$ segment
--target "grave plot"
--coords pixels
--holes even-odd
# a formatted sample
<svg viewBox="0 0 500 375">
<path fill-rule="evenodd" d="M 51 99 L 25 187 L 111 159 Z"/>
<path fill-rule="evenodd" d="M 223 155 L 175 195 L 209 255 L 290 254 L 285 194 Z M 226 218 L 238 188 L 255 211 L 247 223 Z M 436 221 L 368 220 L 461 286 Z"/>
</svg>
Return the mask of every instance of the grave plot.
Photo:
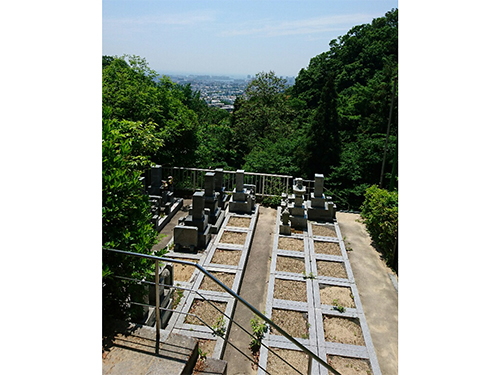
<svg viewBox="0 0 500 375">
<path fill-rule="evenodd" d="M 346 279 L 348 278 L 347 274 L 346 269 L 343 262 L 328 261 L 322 260 L 316 260 L 316 273 L 318 276 L 322 276 L 334 278 L 341 278 Z"/>
<path fill-rule="evenodd" d="M 179 282 L 188 283 L 191 279 L 196 269 L 196 268 L 192 266 L 175 263 L 173 263 L 174 273 L 174 282 Z M 179 258 L 179 260 L 187 261 L 195 263 L 199 263 L 199 259 Z"/>
<path fill-rule="evenodd" d="M 282 256 L 278 255 L 276 259 L 276 272 L 284 272 L 301 274 L 305 273 L 305 262 L 303 257 L 298 257 Z"/>
<path fill-rule="evenodd" d="M 220 240 L 220 243 L 238 245 L 244 245 L 246 240 L 247 234 L 247 232 L 228 230 L 225 230 Z"/>
<path fill-rule="evenodd" d="M 229 318 L 234 314 L 235 299 L 209 277 L 200 272 L 193 282 L 191 287 L 201 295 L 191 292 L 183 299 L 182 312 L 172 328 L 172 331 L 193 337 L 200 340 L 204 340 L 203 344 L 210 350 L 200 349 L 207 353 L 207 357 L 222 359 L 226 343 L 222 337 L 227 338 L 230 328 Z M 235 292 L 239 293 L 242 276 L 248 256 L 249 248 L 255 229 L 258 213 L 258 204 L 252 214 L 235 214 L 227 211 L 219 233 L 212 240 L 200 260 L 200 265 L 225 285 Z M 185 314 L 196 314 L 218 332 L 222 336 L 214 335 L 211 329 L 205 326 L 197 318 Z M 224 312 L 225 316 L 212 307 L 210 303 L 215 304 L 220 310 Z"/>
<path fill-rule="evenodd" d="M 356 307 L 353 295 L 350 287 L 343 286 L 331 285 L 319 283 L 319 291 L 320 301 L 322 305 L 328 305 L 333 308 L 335 306 L 341 309 L 344 308 L 354 308 Z"/>
<path fill-rule="evenodd" d="M 324 241 L 314 240 L 313 243 L 314 248 L 314 252 L 317 254 L 324 254 L 337 256 L 342 257 L 342 254 L 340 246 L 338 242 L 328 242 Z"/>
<path fill-rule="evenodd" d="M 379 366 L 361 305 L 357 289 L 338 224 L 309 222 L 302 235 L 294 234 L 288 236 L 279 234 L 281 206 L 278 210 L 266 307 L 266 315 L 298 341 L 343 374 L 360 374 L 381 375 Z M 265 336 L 263 343 L 280 354 L 293 365 L 295 363 L 300 372 L 307 373 L 307 355 L 297 350 L 296 346 L 275 330 Z M 272 373 L 295 373 L 292 369 L 263 345 L 260 350 L 259 365 Z M 327 375 L 329 371 L 313 360 L 312 372 Z M 258 375 L 264 374 L 264 370 L 258 369 Z"/>
<path fill-rule="evenodd" d="M 307 302 L 307 289 L 306 282 L 304 281 L 291 280 L 276 278 L 274 285 L 274 298 L 276 299 L 297 301 L 300 302 Z"/>
<path fill-rule="evenodd" d="M 351 358 L 339 356 L 333 356 L 329 355 L 327 358 L 329 364 L 343 375 L 371 375 L 372 373 L 369 361 L 365 359 Z M 329 374 L 333 374 L 330 371 Z"/>
<path fill-rule="evenodd" d="M 290 335 L 295 338 L 309 339 L 310 333 L 310 325 L 307 312 L 293 310 L 277 309 L 272 309 L 272 320 L 278 325 L 282 328 Z M 282 336 L 282 334 L 275 330 L 271 329 L 271 333 L 275 335 Z"/>
<path fill-rule="evenodd" d="M 222 265 L 231 266 L 238 266 L 241 258 L 242 252 L 241 250 L 229 249 L 217 248 L 215 251 L 213 256 L 210 261 L 210 264 Z"/>
<path fill-rule="evenodd" d="M 249 217 L 233 216 L 228 220 L 227 227 L 237 227 L 248 228 L 250 225 L 251 220 Z"/>
<path fill-rule="evenodd" d="M 198 289 L 208 291 L 215 291 L 223 293 L 227 292 L 224 290 L 211 279 L 207 276 L 204 275 L 201 283 Z M 235 279 L 235 273 L 223 272 L 214 272 L 216 271 L 210 273 L 214 276 L 225 285 L 229 287 L 229 288 L 233 288 L 233 284 Z"/>
<path fill-rule="evenodd" d="M 304 250 L 304 242 L 303 238 L 296 236 L 293 237 L 279 236 L 278 247 L 278 249 L 293 251 L 303 252 Z"/>
<path fill-rule="evenodd" d="M 201 319 L 211 327 L 215 326 L 219 320 L 224 318 L 223 314 L 214 307 L 215 306 L 224 313 L 227 303 L 223 302 L 210 301 L 211 305 L 208 301 L 200 299 L 194 299 L 188 312 L 188 313 L 197 315 Z M 195 317 L 191 316 L 187 316 L 184 322 L 188 324 L 199 325 L 204 326 L 200 320 Z"/>
<path fill-rule="evenodd" d="M 332 237 L 337 238 L 337 233 L 335 227 L 335 223 L 331 224 L 320 224 L 316 223 L 311 225 L 312 229 L 312 235 L 314 236 L 327 237 Z"/>
<path fill-rule="evenodd" d="M 277 348 L 273 348 L 273 350 L 276 354 L 268 350 L 267 371 L 271 374 L 296 374 L 298 373 L 281 359 L 282 358 L 285 360 L 297 370 L 302 374 L 307 374 L 308 356 L 301 351 Z"/>
<path fill-rule="evenodd" d="M 358 319 L 329 315 L 323 314 L 323 328 L 325 340 L 331 342 L 363 346 L 365 344 L 362 333 L 362 330 Z"/>
</svg>

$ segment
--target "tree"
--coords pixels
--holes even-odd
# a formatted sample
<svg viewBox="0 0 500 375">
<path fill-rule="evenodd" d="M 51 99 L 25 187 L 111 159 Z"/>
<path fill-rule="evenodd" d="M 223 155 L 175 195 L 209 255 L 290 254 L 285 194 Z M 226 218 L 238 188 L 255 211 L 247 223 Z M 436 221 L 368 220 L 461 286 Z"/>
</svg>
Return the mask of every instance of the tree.
<svg viewBox="0 0 500 375">
<path fill-rule="evenodd" d="M 335 88 L 333 75 L 331 75 L 323 88 L 318 106 L 309 131 L 308 142 L 308 148 L 310 156 L 308 165 L 309 173 L 309 178 L 313 178 L 315 173 L 319 173 L 327 175 L 332 167 L 338 166 L 340 155 L 339 123 L 337 112 L 337 96 Z"/>
<path fill-rule="evenodd" d="M 151 223 L 150 205 L 139 178 L 143 170 L 150 162 L 144 154 L 145 150 L 158 148 L 161 144 L 161 140 L 155 137 L 155 125 L 151 123 L 147 124 L 122 120 L 111 119 L 111 109 L 103 107 L 102 137 L 102 247 L 136 252 L 150 255 L 152 246 L 157 242 L 157 234 Z M 123 318 L 133 313 L 133 309 L 127 308 L 126 302 L 129 298 L 137 302 L 142 300 L 144 289 L 139 286 L 119 280 L 114 276 L 123 276 L 141 279 L 152 267 L 151 263 L 140 259 L 131 257 L 127 258 L 121 255 L 104 251 L 102 255 L 103 269 L 103 319 L 114 318 Z"/>
<path fill-rule="evenodd" d="M 195 161 L 194 155 L 198 145 L 197 130 L 198 123 L 196 113 L 187 106 L 196 102 L 190 90 L 178 86 L 165 76 L 158 79 L 158 74 L 148 66 L 146 60 L 136 56 L 126 55 L 120 58 L 114 58 L 110 63 L 108 58 L 103 58 L 103 81 L 102 93 L 103 97 L 103 105 L 111 108 L 111 117 L 120 120 L 151 122 L 157 124 L 157 136 L 163 140 L 162 146 L 155 152 L 149 152 L 147 156 L 153 156 L 157 164 L 180 165 L 192 165 Z"/>
<path fill-rule="evenodd" d="M 286 80 L 280 78 L 272 71 L 268 72 L 263 72 L 257 73 L 255 78 L 249 83 L 245 91 L 247 98 L 251 101 L 257 101 L 264 105 L 270 105 L 280 98 L 279 94 L 285 91 Z"/>
</svg>

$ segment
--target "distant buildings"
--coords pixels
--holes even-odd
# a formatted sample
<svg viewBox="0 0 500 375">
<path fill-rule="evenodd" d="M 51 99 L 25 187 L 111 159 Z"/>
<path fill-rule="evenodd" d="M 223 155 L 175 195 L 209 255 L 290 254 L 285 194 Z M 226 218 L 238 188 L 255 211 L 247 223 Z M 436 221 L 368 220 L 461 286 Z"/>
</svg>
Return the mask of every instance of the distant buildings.
<svg viewBox="0 0 500 375">
<path fill-rule="evenodd" d="M 238 96 L 243 96 L 248 83 L 254 78 L 248 74 L 246 79 L 238 79 L 226 76 L 192 75 L 185 76 L 175 75 L 171 75 L 170 77 L 173 82 L 183 85 L 190 84 L 193 91 L 196 92 L 200 91 L 200 98 L 206 102 L 210 106 L 221 108 L 230 112 L 234 110 L 234 102 Z M 296 82 L 294 77 L 280 77 L 286 80 L 287 85 L 292 85 Z"/>
</svg>

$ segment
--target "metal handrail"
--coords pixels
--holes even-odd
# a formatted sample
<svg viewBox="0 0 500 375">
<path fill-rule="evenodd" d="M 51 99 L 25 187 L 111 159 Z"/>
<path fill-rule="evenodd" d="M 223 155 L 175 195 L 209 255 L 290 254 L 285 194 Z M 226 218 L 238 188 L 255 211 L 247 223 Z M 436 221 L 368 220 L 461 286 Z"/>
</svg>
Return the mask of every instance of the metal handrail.
<svg viewBox="0 0 500 375">
<path fill-rule="evenodd" d="M 342 375 L 326 362 L 308 349 L 262 313 L 236 293 L 220 281 L 204 268 L 197 263 L 170 258 L 154 256 L 154 255 L 143 254 L 115 249 L 103 248 L 104 250 L 137 257 L 149 259 L 155 261 L 155 269 L 156 303 L 155 312 L 156 310 L 156 337 L 159 342 L 160 331 L 159 296 L 159 262 L 169 262 L 192 266 L 196 268 L 214 281 L 218 285 L 224 289 L 228 293 L 242 303 L 263 320 L 274 328 L 305 353 L 309 356 L 308 366 L 309 370 L 309 374 L 311 374 L 312 362 L 313 357 L 318 362 L 336 375 Z"/>
<path fill-rule="evenodd" d="M 227 343 L 228 343 L 246 358 L 250 361 L 254 363 L 260 368 L 268 374 L 270 373 L 258 363 L 243 352 L 223 336 L 217 333 L 215 329 L 202 320 L 200 317 L 195 314 L 187 313 L 167 308 L 159 307 L 160 310 L 172 312 L 195 317 L 203 323 L 208 328 L 213 331 L 213 334 L 219 336 Z M 178 286 L 163 284 L 161 284 L 169 288 L 179 289 L 195 293 L 200 296 L 203 300 L 207 302 L 214 308 L 233 323 L 235 324 L 251 337 L 258 339 L 255 335 L 251 333 L 229 316 L 222 311 L 198 291 L 189 288 L 185 288 Z M 268 346 L 262 342 L 260 343 L 280 359 L 289 365 L 293 369 L 301 375 L 300 371 L 293 366 Z M 120 276 L 114 276 L 117 278 L 132 281 L 138 281 L 140 284 L 157 285 L 153 282 Z M 155 306 L 143 303 L 128 301 L 131 304 L 147 307 L 155 307 Z"/>
</svg>

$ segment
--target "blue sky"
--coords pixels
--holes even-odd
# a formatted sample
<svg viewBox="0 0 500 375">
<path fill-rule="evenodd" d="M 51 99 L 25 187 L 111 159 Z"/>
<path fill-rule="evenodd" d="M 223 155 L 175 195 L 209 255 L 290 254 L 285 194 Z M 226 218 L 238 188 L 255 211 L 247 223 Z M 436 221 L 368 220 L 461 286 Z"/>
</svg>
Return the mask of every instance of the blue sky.
<svg viewBox="0 0 500 375">
<path fill-rule="evenodd" d="M 352 26 L 370 22 L 374 18 L 382 16 L 391 9 L 399 7 L 396 0 L 374 0 L 366 1 L 348 0 L 330 1 L 278 0 L 257 1 L 241 0 L 214 0 L 208 1 L 182 0 L 155 1 L 121 0 L 103 0 L 102 5 L 102 55 L 113 55 L 134 54 L 146 58 L 151 68 L 159 72 L 209 74 L 244 75 L 273 70 L 279 75 L 296 76 L 302 67 L 307 67 L 311 58 L 328 49 L 330 41 L 346 33 Z"/>
</svg>

